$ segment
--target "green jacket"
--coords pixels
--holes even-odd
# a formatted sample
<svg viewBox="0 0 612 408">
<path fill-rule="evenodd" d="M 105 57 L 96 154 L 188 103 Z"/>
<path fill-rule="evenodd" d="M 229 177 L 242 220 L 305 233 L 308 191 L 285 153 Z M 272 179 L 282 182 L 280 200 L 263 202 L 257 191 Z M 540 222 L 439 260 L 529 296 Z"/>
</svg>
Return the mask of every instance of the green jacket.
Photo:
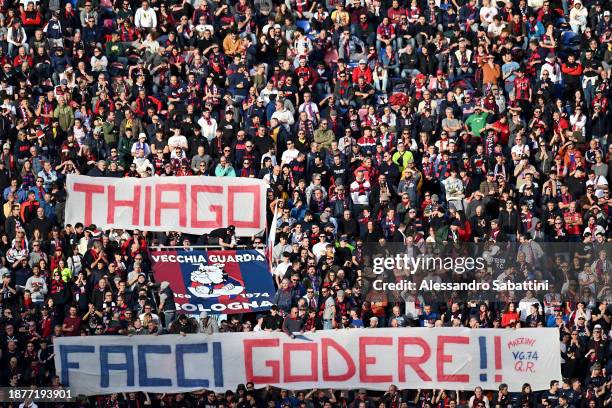
<svg viewBox="0 0 612 408">
<path fill-rule="evenodd" d="M 117 132 L 114 131 L 115 127 L 113 123 L 106 121 L 102 123 L 102 131 L 104 135 L 104 139 L 106 143 L 110 146 L 111 145 L 115 145 L 117 142 Z"/>
<path fill-rule="evenodd" d="M 436 230 L 435 235 L 436 244 L 437 243 L 443 243 L 444 241 L 448 241 L 449 231 L 450 233 L 450 228 L 448 225 L 444 225 Z"/>
<path fill-rule="evenodd" d="M 59 106 L 59 105 L 54 109 L 53 117 L 59 120 L 59 124 L 62 129 L 66 132 L 74 126 L 74 113 L 71 107 L 67 105 Z"/>
<path fill-rule="evenodd" d="M 329 150 L 333 141 L 335 141 L 335 137 L 333 132 L 330 128 L 326 130 L 318 129 L 314 131 L 314 141 L 319 144 L 322 149 Z"/>
<path fill-rule="evenodd" d="M 405 150 L 402 154 L 398 151 L 395 152 L 392 157 L 393 162 L 399 167 L 400 173 L 402 173 L 409 163 L 414 162 L 414 157 L 411 151 Z"/>
<path fill-rule="evenodd" d="M 135 141 L 133 138 L 120 137 L 119 139 L 118 146 L 118 152 L 121 157 L 125 160 L 126 158 L 131 156 L 131 148 Z"/>
</svg>

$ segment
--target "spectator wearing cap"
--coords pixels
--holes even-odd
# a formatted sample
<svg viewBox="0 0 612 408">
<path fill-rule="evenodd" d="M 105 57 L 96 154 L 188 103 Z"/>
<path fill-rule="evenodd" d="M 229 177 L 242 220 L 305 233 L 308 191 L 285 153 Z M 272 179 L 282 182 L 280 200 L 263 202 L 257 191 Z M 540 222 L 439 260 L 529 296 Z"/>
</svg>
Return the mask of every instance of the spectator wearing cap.
<svg viewBox="0 0 612 408">
<path fill-rule="evenodd" d="M 131 153 L 133 157 L 138 157 L 138 150 L 142 150 L 144 157 L 149 157 L 151 153 L 151 149 L 148 143 L 148 138 L 145 132 L 141 132 L 138 136 L 138 141 L 133 143 L 131 149 Z"/>
<path fill-rule="evenodd" d="M 586 355 L 589 363 L 592 367 L 597 364 L 597 365 L 602 366 L 607 361 L 606 348 L 606 342 L 603 335 L 603 328 L 601 324 L 595 324 L 593 327 L 592 337 L 589 341 L 586 347 L 588 351 Z"/>
<path fill-rule="evenodd" d="M 606 378 L 602 372 L 602 367 L 599 363 L 594 363 L 590 368 L 590 376 L 586 379 L 585 383 L 585 387 L 594 391 L 594 392 L 601 393 L 604 391 L 602 388 L 605 383 Z"/>
<path fill-rule="evenodd" d="M 217 321 L 215 317 L 209 316 L 208 312 L 202 311 L 199 316 L 198 325 L 198 332 L 203 333 L 209 335 L 220 332 Z"/>
<path fill-rule="evenodd" d="M 108 156 L 109 152 L 109 149 L 103 136 L 102 127 L 95 127 L 92 132 L 91 137 L 87 137 L 83 142 L 84 144 L 88 146 L 90 150 L 92 155 L 97 158 L 102 158 Z M 81 126 L 81 120 L 77 119 L 77 123 Z"/>
<path fill-rule="evenodd" d="M 208 236 L 210 244 L 217 245 L 222 248 L 226 249 L 230 249 L 234 248 L 237 244 L 236 239 L 236 230 L 234 225 L 230 225 L 225 228 L 218 228 L 211 231 Z"/>
<path fill-rule="evenodd" d="M 573 31 L 577 33 L 583 32 L 587 24 L 588 10 L 583 5 L 581 0 L 577 0 L 573 2 L 573 6 L 569 13 L 569 23 Z"/>
<path fill-rule="evenodd" d="M 4 168 L 3 172 L 6 176 L 10 176 L 14 173 L 16 169 L 16 165 L 15 156 L 11 152 L 11 148 L 9 143 L 4 143 L 2 146 L 2 151 L 0 154 L 0 162 L 4 164 Z M 0 116 L 0 121 L 2 121 L 2 116 Z M 6 184 L 1 184 L 6 187 Z"/>
</svg>

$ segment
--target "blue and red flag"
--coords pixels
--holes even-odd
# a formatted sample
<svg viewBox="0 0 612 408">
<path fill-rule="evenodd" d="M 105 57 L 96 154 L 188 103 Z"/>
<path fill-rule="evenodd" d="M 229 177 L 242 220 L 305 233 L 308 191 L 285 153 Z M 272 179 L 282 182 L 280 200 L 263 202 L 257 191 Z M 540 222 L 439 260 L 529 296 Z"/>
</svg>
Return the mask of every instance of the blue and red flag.
<svg viewBox="0 0 612 408">
<path fill-rule="evenodd" d="M 213 251 L 199 250 L 179 250 L 177 251 L 157 251 L 152 253 L 154 277 L 157 282 L 168 281 L 174 293 L 177 310 L 192 314 L 198 314 L 202 311 L 206 311 L 210 314 L 232 314 L 265 311 L 271 307 L 275 289 L 269 269 L 269 264 L 264 255 L 256 250 Z"/>
</svg>

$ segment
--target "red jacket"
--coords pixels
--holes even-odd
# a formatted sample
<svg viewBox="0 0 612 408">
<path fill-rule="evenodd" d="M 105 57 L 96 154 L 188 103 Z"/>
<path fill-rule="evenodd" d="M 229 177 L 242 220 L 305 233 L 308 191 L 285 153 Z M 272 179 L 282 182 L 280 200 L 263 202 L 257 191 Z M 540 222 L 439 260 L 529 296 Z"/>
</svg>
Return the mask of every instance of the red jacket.
<svg viewBox="0 0 612 408">
<path fill-rule="evenodd" d="M 24 223 L 28 223 L 35 218 L 36 211 L 40 205 L 38 201 L 35 200 L 31 201 L 27 200 L 21 204 L 21 219 Z"/>
<path fill-rule="evenodd" d="M 353 69 L 352 74 L 352 79 L 353 83 L 357 83 L 360 76 L 364 76 L 365 78 L 365 82 L 369 84 L 373 83 L 373 75 L 371 69 L 366 64 L 366 67 L 363 71 L 359 65 Z"/>
<path fill-rule="evenodd" d="M 135 103 L 136 106 L 135 113 L 137 116 L 141 116 L 145 114 L 149 106 L 155 107 L 156 111 L 159 112 L 162 110 L 162 102 L 158 99 L 152 96 L 147 96 L 146 99 L 141 99 L 140 97 L 136 98 Z"/>
<path fill-rule="evenodd" d="M 318 73 L 311 67 L 307 66 L 303 67 L 300 67 L 296 68 L 295 72 L 296 74 L 299 78 L 303 78 L 306 84 L 310 85 L 314 85 L 318 82 L 319 77 Z"/>
<path fill-rule="evenodd" d="M 23 57 L 19 55 L 18 55 L 14 57 L 13 65 L 15 68 L 19 68 L 22 64 L 23 62 L 27 62 L 30 67 L 34 66 L 33 65 L 33 61 L 31 56 L 27 55 Z"/>
<path fill-rule="evenodd" d="M 581 64 L 577 63 L 575 67 L 571 67 L 569 66 L 565 63 L 563 63 L 561 69 L 561 71 L 565 74 L 575 76 L 579 76 L 582 74 L 583 68 Z"/>
<path fill-rule="evenodd" d="M 36 26 L 40 26 L 42 21 L 41 14 L 37 11 L 25 13 L 27 12 L 23 9 L 21 12 L 21 19 L 24 26 L 27 27 Z"/>
<path fill-rule="evenodd" d="M 465 221 L 462 226 L 458 229 L 458 233 L 459 239 L 462 242 L 469 242 L 471 237 L 472 231 L 471 225 L 469 221 Z"/>
</svg>

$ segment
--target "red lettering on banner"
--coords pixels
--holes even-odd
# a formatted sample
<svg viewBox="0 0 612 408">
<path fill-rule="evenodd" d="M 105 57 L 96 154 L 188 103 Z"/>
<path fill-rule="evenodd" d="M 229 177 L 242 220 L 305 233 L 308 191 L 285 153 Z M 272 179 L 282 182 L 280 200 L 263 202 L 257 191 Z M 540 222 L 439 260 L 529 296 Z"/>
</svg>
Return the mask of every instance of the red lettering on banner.
<svg viewBox="0 0 612 408">
<path fill-rule="evenodd" d="M 400 337 L 398 340 L 398 362 L 399 382 L 406 382 L 406 377 L 405 366 L 410 366 L 423 381 L 432 381 L 431 377 L 425 372 L 421 366 L 423 364 L 431 357 L 431 349 L 428 343 L 424 339 L 417 337 L 413 337 L 409 338 L 405 337 Z M 418 345 L 424 352 L 419 356 L 405 356 L 404 351 L 406 345 Z"/>
<path fill-rule="evenodd" d="M 141 194 L 141 186 L 135 185 L 133 191 L 133 198 L 130 200 L 117 200 L 115 195 L 116 193 L 114 185 L 109 185 L 107 195 L 107 224 L 115 224 L 115 212 L 117 208 L 124 207 L 131 208 L 132 214 L 132 225 L 138 225 L 139 223 Z"/>
<path fill-rule="evenodd" d="M 111 226 L 128 229 L 136 228 L 154 231 L 166 231 L 171 229 L 188 233 L 199 234 L 210 231 L 221 225 L 235 225 L 239 237 L 265 228 L 265 213 L 261 205 L 265 201 L 264 190 L 261 180 L 235 181 L 203 177 L 165 178 L 138 180 L 94 178 L 70 175 L 69 179 L 66 222 L 72 223 L 81 222 L 98 225 L 104 228 Z"/>
<path fill-rule="evenodd" d="M 185 228 L 187 224 L 187 213 L 186 209 L 187 201 L 186 185 L 170 184 L 157 184 L 155 191 L 155 222 L 157 226 L 166 225 L 161 219 L 161 214 L 163 210 L 174 209 L 179 211 L 179 220 L 178 225 Z M 177 192 L 179 195 L 178 201 L 172 202 L 166 202 L 162 201 L 163 192 Z"/>
<path fill-rule="evenodd" d="M 228 186 L 228 225 L 233 225 L 237 228 L 258 228 L 260 225 L 260 220 L 262 215 L 260 209 L 260 205 L 262 198 L 260 195 L 260 186 Z M 234 209 L 238 208 L 238 209 L 242 208 L 239 204 L 235 206 L 235 195 L 248 193 L 253 195 L 253 217 L 251 221 L 237 220 L 234 216 Z"/>
<path fill-rule="evenodd" d="M 318 353 L 318 347 L 317 343 L 283 343 L 283 367 L 284 381 L 287 382 L 318 381 L 317 357 Z M 293 375 L 291 372 L 292 363 L 291 362 L 291 351 L 306 351 L 310 352 L 310 374 L 300 375 Z M 298 365 L 302 366 L 305 364 L 300 364 Z"/>
<path fill-rule="evenodd" d="M 269 376 L 254 375 L 253 366 L 253 348 L 262 348 L 279 347 L 279 339 L 265 339 L 249 340 L 245 339 L 243 342 L 245 364 L 246 382 L 253 382 L 257 384 L 266 383 L 271 383 L 275 384 L 280 382 L 280 365 L 279 361 L 273 360 L 267 360 L 265 363 L 266 366 L 272 369 L 272 374 Z"/>
<path fill-rule="evenodd" d="M 152 199 L 151 194 L 151 186 L 146 186 L 145 189 L 145 200 L 144 221 L 144 225 L 146 226 L 150 226 L 151 224 L 151 203 Z"/>
<path fill-rule="evenodd" d="M 104 186 L 80 183 L 74 183 L 73 188 L 74 192 L 81 192 L 85 194 L 85 202 L 84 219 L 83 221 L 86 226 L 92 224 L 92 214 L 93 194 L 104 194 L 105 190 Z"/>
<path fill-rule="evenodd" d="M 444 363 L 451 363 L 453 359 L 452 355 L 446 354 L 444 349 L 446 344 L 469 344 L 469 337 L 459 336 L 439 336 L 437 344 L 437 356 L 436 360 L 437 372 L 437 382 L 460 382 L 465 383 L 469 382 L 469 374 L 446 374 L 444 371 Z"/>
<path fill-rule="evenodd" d="M 213 186 L 195 185 L 191 187 L 190 197 L 191 201 L 191 226 L 194 228 L 214 228 L 223 225 L 223 206 L 219 205 L 210 205 L 209 210 L 216 215 L 214 220 L 198 220 L 198 194 L 204 193 L 215 194 L 223 194 L 223 186 Z"/>
<path fill-rule="evenodd" d="M 360 380 L 361 382 L 376 383 L 389 383 L 393 382 L 392 375 L 369 375 L 367 371 L 367 366 L 370 365 L 376 364 L 377 359 L 367 355 L 367 346 L 372 345 L 377 345 L 392 346 L 393 339 L 389 337 L 359 337 L 359 358 Z"/>
<path fill-rule="evenodd" d="M 329 338 L 322 338 L 321 341 L 322 353 L 323 381 L 347 381 L 355 375 L 356 369 L 355 364 L 352 358 L 345 348 L 343 347 L 334 340 Z M 347 370 L 345 373 L 332 375 L 330 374 L 329 349 L 335 349 L 347 364 Z"/>
</svg>

